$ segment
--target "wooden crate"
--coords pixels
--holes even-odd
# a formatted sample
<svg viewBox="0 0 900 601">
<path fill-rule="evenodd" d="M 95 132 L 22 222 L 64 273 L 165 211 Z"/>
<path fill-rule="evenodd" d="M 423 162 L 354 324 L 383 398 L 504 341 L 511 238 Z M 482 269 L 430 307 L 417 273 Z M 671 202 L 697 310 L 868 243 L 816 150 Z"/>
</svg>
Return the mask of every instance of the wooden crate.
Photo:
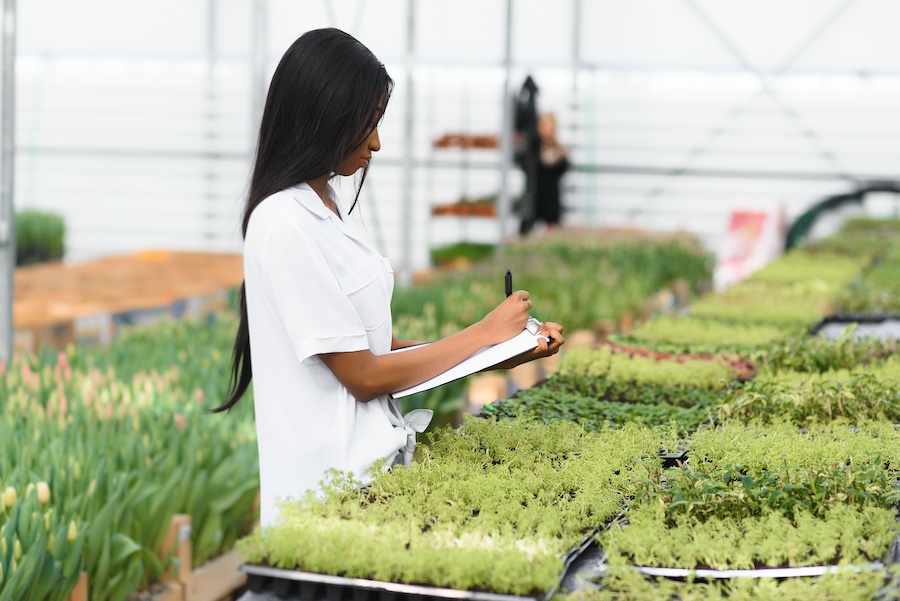
<svg viewBox="0 0 900 601">
<path fill-rule="evenodd" d="M 184 583 L 189 579 L 192 569 L 192 544 L 191 540 L 192 528 L 191 516 L 186 514 L 177 514 L 173 517 L 168 531 L 159 550 L 158 555 L 161 559 L 171 553 L 179 560 L 179 567 L 177 573 L 165 572 L 162 577 L 163 582 L 177 581 Z"/>
<path fill-rule="evenodd" d="M 242 560 L 238 550 L 233 550 L 191 572 L 190 576 L 184 584 L 185 588 L 185 601 L 217 601 L 229 595 L 246 584 L 247 575 L 239 570 Z"/>
<path fill-rule="evenodd" d="M 239 552 L 233 550 L 203 565 L 196 570 L 192 569 L 191 516 L 177 513 L 173 518 L 168 532 L 158 553 L 161 558 L 172 553 L 180 560 L 179 571 L 164 574 L 161 583 L 151 589 L 136 596 L 142 599 L 150 598 L 154 601 L 218 601 L 230 598 L 232 594 L 246 584 L 247 575 L 239 570 L 242 561 Z M 88 575 L 83 572 L 76 586 L 66 601 L 88 601 Z"/>
</svg>

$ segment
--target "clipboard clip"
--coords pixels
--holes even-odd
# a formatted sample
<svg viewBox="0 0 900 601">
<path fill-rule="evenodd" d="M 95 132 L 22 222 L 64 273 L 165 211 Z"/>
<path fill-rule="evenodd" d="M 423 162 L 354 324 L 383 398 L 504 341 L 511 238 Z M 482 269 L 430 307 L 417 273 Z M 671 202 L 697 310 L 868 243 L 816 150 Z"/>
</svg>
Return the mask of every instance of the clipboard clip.
<svg viewBox="0 0 900 601">
<path fill-rule="evenodd" d="M 529 315 L 525 328 L 530 334 L 537 336 L 539 327 L 544 323 Z M 554 339 L 545 335 L 540 335 L 548 340 L 548 343 L 552 343 Z"/>
</svg>

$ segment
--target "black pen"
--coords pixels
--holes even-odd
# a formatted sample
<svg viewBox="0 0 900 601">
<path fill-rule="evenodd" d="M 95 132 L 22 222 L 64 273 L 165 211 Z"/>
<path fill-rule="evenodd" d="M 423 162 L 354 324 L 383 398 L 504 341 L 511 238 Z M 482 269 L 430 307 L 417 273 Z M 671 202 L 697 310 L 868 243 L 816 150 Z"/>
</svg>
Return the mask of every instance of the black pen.
<svg viewBox="0 0 900 601">
<path fill-rule="evenodd" d="M 511 272 L 508 268 L 505 275 L 505 286 L 506 296 L 509 297 L 512 293 L 512 277 Z M 528 329 L 528 325 L 534 324 L 535 332 L 531 332 L 536 334 L 536 328 L 543 324 L 531 316 L 529 316 L 529 322 L 525 329 Z M 546 337 L 549 344 L 555 340 L 551 337 Z"/>
</svg>

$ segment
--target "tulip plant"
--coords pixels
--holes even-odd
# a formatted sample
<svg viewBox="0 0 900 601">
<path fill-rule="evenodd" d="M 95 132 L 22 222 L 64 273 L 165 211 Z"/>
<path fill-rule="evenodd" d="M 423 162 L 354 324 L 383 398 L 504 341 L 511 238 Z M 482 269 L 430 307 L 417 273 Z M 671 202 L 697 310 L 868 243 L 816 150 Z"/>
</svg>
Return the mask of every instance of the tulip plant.
<svg viewBox="0 0 900 601">
<path fill-rule="evenodd" d="M 0 441 L 18 440 L 18 445 L 0 444 L 0 477 L 7 491 L 3 499 L 14 508 L 52 493 L 46 520 L 57 519 L 77 537 L 71 546 L 58 546 L 61 565 L 88 572 L 91 599 L 125 599 L 156 581 L 174 560 L 158 553 L 174 513 L 192 515 L 193 564 L 198 565 L 226 551 L 252 526 L 252 510 L 258 490 L 258 469 L 251 401 L 245 401 L 239 412 L 229 417 L 209 414 L 205 394 L 225 389 L 209 379 L 227 383 L 227 365 L 220 349 L 189 343 L 218 325 L 183 322 L 161 326 L 163 332 L 126 334 L 108 354 L 136 358 L 114 365 L 103 362 L 99 349 L 71 349 L 53 359 L 24 356 L 3 370 L 0 381 Z M 75 584 L 64 567 L 54 581 L 50 568 L 35 570 L 42 582 L 56 582 L 48 589 L 65 597 Z M 179 363 L 177 355 L 165 357 L 154 342 L 160 333 L 179 336 L 184 345 L 178 350 L 193 358 Z M 24 585 L 10 579 L 11 561 L 0 589 L 0 598 Z M 35 522 L 40 516 L 24 509 L 15 515 L 21 531 L 23 521 Z M 28 597 L 9 598 L 47 599 L 44 586 L 33 585 Z M 17 561 L 18 570 L 39 560 L 30 558 L 28 565 Z M 34 483 L 30 497 L 21 493 Z M 136 357 L 145 357 L 142 370 Z"/>
</svg>

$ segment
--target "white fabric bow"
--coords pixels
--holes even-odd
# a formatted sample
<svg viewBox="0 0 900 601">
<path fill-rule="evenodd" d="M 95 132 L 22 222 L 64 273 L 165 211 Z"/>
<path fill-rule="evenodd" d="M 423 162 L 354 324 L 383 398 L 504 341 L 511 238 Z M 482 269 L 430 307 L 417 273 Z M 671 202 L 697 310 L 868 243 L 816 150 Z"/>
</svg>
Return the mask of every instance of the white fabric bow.
<svg viewBox="0 0 900 601">
<path fill-rule="evenodd" d="M 403 427 L 407 434 L 407 441 L 405 446 L 399 450 L 395 463 L 407 466 L 411 464 L 416 444 L 416 433 L 420 433 L 425 431 L 433 418 L 433 411 L 429 409 L 415 409 L 403 415 L 400 413 L 399 404 L 392 396 L 389 400 L 391 410 L 389 414 L 391 418 L 392 425 L 396 427 Z"/>
</svg>

